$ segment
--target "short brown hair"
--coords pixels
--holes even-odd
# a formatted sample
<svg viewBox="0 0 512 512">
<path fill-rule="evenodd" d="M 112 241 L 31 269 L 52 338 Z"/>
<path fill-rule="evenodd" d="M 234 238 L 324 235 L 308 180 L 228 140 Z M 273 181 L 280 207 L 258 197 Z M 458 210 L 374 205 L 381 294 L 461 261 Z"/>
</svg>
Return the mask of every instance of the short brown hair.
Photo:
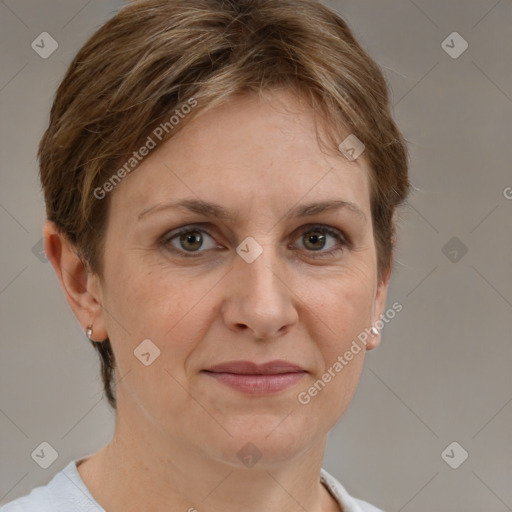
<svg viewBox="0 0 512 512">
<path fill-rule="evenodd" d="M 342 18 L 317 0 L 143 0 L 130 3 L 98 29 L 78 52 L 59 86 L 51 111 L 49 125 L 39 145 L 40 176 L 45 197 L 47 218 L 53 222 L 76 248 L 79 256 L 90 271 L 102 276 L 102 259 L 108 199 L 98 200 L 93 191 L 108 181 L 121 163 L 147 139 L 147 135 L 187 99 L 196 98 L 195 112 L 208 110 L 241 93 L 261 93 L 277 88 L 285 88 L 305 97 L 329 125 L 329 147 L 337 147 L 342 133 L 347 130 L 363 142 L 371 171 L 371 207 L 380 279 L 391 270 L 395 233 L 394 211 L 406 198 L 409 191 L 407 146 L 391 115 L 386 81 L 379 67 L 361 47 Z M 105 394 L 111 406 L 117 408 L 113 380 L 115 361 L 109 339 L 93 343 L 100 356 Z M 190 114 L 164 137 L 164 141 L 179 131 L 194 114 Z"/>
</svg>

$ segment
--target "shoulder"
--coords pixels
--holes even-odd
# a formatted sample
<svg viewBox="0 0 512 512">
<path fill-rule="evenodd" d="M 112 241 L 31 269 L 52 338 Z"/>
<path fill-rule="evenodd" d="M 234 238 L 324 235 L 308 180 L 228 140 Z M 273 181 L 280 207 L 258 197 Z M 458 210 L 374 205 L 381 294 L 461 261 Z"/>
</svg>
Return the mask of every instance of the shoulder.
<svg viewBox="0 0 512 512">
<path fill-rule="evenodd" d="M 0 507 L 0 512 L 50 512 L 52 509 L 49 503 L 48 497 L 47 486 L 41 486 L 35 488 L 27 495 L 14 500 Z"/>
<path fill-rule="evenodd" d="M 324 469 L 322 467 L 320 479 L 337 500 L 344 512 L 385 512 L 369 503 L 351 496 L 341 483 Z"/>
<path fill-rule="evenodd" d="M 88 490 L 83 483 L 76 467 L 76 462 L 72 461 L 66 467 L 56 474 L 47 485 L 35 487 L 26 495 L 18 498 L 0 507 L 0 512 L 68 512 L 71 510 L 74 512 L 99 512 L 103 510 L 90 494 Z"/>
<path fill-rule="evenodd" d="M 357 503 L 360 507 L 362 512 L 383 512 L 382 510 L 367 502 L 359 499 L 354 498 Z"/>
<path fill-rule="evenodd" d="M 49 484 L 33 488 L 29 494 L 18 498 L 0 507 L 0 512 L 50 512 L 52 509 L 50 496 L 51 492 L 49 487 L 53 480 Z"/>
</svg>

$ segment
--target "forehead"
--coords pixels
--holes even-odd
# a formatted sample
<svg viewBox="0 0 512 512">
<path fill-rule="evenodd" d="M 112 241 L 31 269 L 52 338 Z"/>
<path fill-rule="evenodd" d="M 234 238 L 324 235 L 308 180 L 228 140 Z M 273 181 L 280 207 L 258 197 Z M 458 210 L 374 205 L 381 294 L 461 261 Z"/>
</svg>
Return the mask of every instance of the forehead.
<svg viewBox="0 0 512 512">
<path fill-rule="evenodd" d="M 315 117 L 311 109 L 304 101 L 284 90 L 264 99 L 256 95 L 240 96 L 188 120 L 181 130 L 143 159 L 139 165 L 114 191 L 112 202 L 123 207 L 140 211 L 153 205 L 181 197 L 192 197 L 219 202 L 226 201 L 242 208 L 255 202 L 263 208 L 275 202 L 288 207 L 303 199 L 303 202 L 336 198 L 357 203 L 362 210 L 369 211 L 369 184 L 367 163 L 363 156 L 352 163 L 341 154 L 328 154 L 320 148 L 315 127 Z"/>
</svg>

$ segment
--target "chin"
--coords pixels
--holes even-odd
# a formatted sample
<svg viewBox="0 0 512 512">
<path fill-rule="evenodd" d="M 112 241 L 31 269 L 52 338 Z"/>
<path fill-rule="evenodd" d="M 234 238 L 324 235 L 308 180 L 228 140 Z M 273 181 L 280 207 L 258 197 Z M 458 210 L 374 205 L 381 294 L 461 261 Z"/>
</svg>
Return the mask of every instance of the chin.
<svg viewBox="0 0 512 512">
<path fill-rule="evenodd" d="M 322 431 L 315 432 L 305 417 L 302 422 L 298 417 L 287 416 L 288 412 L 284 412 L 279 415 L 253 415 L 224 422 L 226 429 L 233 437 L 227 435 L 212 441 L 209 445 L 211 450 L 217 448 L 214 457 L 238 468 L 248 468 L 257 467 L 269 469 L 273 465 L 293 460 L 297 456 L 306 451 L 326 434 Z"/>
</svg>

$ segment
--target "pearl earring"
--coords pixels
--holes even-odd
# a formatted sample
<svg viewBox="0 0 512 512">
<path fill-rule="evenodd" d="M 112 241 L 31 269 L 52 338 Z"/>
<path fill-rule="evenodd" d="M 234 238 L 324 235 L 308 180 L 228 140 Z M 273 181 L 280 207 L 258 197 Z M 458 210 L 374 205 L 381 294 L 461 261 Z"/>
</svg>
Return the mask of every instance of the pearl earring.
<svg viewBox="0 0 512 512">
<path fill-rule="evenodd" d="M 378 329 L 374 326 L 373 325 L 370 329 L 373 335 L 378 335 L 379 333 Z"/>
<path fill-rule="evenodd" d="M 95 341 L 91 339 L 91 338 L 93 334 L 93 330 L 92 326 L 87 326 L 86 331 L 86 335 L 90 341 Z"/>
</svg>

